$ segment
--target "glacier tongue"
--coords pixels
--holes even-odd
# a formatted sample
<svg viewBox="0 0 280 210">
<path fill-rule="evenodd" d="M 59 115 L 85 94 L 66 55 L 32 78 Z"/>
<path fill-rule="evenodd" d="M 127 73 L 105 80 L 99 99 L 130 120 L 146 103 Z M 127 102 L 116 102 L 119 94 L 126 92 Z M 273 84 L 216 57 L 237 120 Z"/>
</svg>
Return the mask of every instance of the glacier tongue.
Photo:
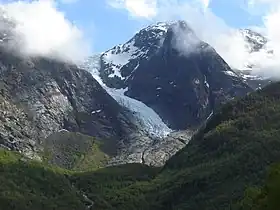
<svg viewBox="0 0 280 210">
<path fill-rule="evenodd" d="M 167 136 L 172 130 L 166 125 L 155 111 L 143 103 L 137 100 L 133 99 L 129 97 L 124 94 L 127 89 L 118 89 L 110 88 L 105 85 L 100 77 L 100 74 L 98 70 L 99 66 L 99 56 L 94 56 L 85 61 L 85 62 L 81 67 L 89 71 L 93 76 L 111 96 L 122 106 L 125 107 L 131 111 L 137 121 L 137 125 L 140 125 L 142 130 L 146 131 L 149 135 L 162 138 Z"/>
<path fill-rule="evenodd" d="M 172 130 L 169 128 L 167 126 L 158 115 L 155 111 L 143 103 L 137 100 L 136 100 L 124 95 L 125 89 L 118 90 L 116 89 L 107 89 L 107 92 L 117 101 L 124 107 L 128 108 L 133 114 L 138 121 L 138 122 L 146 132 L 153 136 L 160 137 L 166 137 Z"/>
</svg>

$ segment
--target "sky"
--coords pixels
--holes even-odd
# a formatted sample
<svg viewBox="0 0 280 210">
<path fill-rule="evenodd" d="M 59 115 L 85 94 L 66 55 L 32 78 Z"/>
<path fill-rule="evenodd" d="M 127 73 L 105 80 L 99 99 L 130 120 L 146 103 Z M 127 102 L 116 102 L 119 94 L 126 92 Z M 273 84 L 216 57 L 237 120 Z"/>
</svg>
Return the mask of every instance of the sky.
<svg viewBox="0 0 280 210">
<path fill-rule="evenodd" d="M 213 46 L 231 67 L 241 69 L 247 61 L 257 63 L 259 73 L 274 75 L 280 75 L 280 0 L 24 0 L 20 1 L 10 0 L 0 0 L 0 7 L 2 18 L 8 18 L 17 23 L 12 32 L 19 42 L 11 47 L 23 54 L 51 56 L 60 59 L 76 62 L 80 62 L 87 56 L 105 51 L 128 40 L 139 30 L 143 27 L 156 22 L 180 19 L 186 21 L 195 32 L 199 38 Z M 267 56 L 266 51 L 250 54 L 243 39 L 236 30 L 240 28 L 251 28 L 264 34 L 269 40 L 268 47 L 273 46 L 274 54 L 273 58 Z M 0 30 L 6 27 L 0 21 Z"/>
<path fill-rule="evenodd" d="M 126 5 L 121 5 L 121 1 L 91 0 L 80 0 L 74 1 L 68 4 L 59 3 L 59 9 L 64 12 L 69 20 L 74 21 L 85 31 L 87 36 L 92 37 L 93 44 L 95 52 L 101 52 L 106 50 L 117 44 L 125 42 L 135 34 L 135 32 L 152 22 L 161 21 L 161 19 L 153 19 L 152 15 L 147 14 L 146 10 L 138 13 L 125 8 Z M 261 16 L 253 16 L 241 7 L 245 5 L 234 3 L 240 0 L 213 0 L 210 1 L 207 9 L 212 10 L 214 14 L 221 18 L 229 25 L 236 28 L 242 28 L 254 25 L 258 25 L 262 23 Z M 184 2 L 191 3 L 191 0 L 179 1 Z M 136 2 L 139 0 L 131 0 L 131 2 Z M 203 5 L 197 5 L 198 7 Z"/>
<path fill-rule="evenodd" d="M 144 2 L 157 2 L 152 0 L 101 0 L 59 0 L 61 1 L 56 1 L 55 6 L 57 10 L 64 13 L 66 18 L 67 19 L 72 22 L 83 31 L 84 35 L 90 42 L 93 52 L 102 52 L 117 44 L 122 43 L 132 37 L 134 33 L 143 27 L 153 22 L 160 21 L 162 19 L 153 17 L 155 8 L 151 8 L 149 13 L 149 5 L 153 4 Z M 262 20 L 260 16 L 253 16 L 244 10 L 242 2 L 247 0 L 215 0 L 210 1 L 204 0 L 197 0 L 197 4 L 192 7 L 196 8 L 203 7 L 203 4 L 207 4 L 207 9 L 212 11 L 216 15 L 225 21 L 229 25 L 236 28 L 243 28 L 248 26 L 261 24 Z M 177 3 L 194 3 L 194 0 L 183 0 L 179 1 L 173 1 L 174 6 Z M 5 4 L 17 1 L 6 0 L 1 2 Z M 157 1 L 160 2 L 172 2 L 169 0 Z M 23 1 L 28 3 L 36 1 Z M 137 11 L 137 8 L 144 8 L 141 10 Z M 136 9 L 132 7 L 135 4 Z M 240 1 L 239 5 L 236 1 Z"/>
</svg>

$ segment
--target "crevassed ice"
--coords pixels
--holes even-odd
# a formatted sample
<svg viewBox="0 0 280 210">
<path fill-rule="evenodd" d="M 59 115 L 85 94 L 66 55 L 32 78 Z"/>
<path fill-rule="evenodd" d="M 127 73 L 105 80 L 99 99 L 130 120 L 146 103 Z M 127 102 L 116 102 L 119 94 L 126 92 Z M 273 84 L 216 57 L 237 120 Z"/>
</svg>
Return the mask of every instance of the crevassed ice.
<svg viewBox="0 0 280 210">
<path fill-rule="evenodd" d="M 144 130 L 153 136 L 160 137 L 164 137 L 168 135 L 172 130 L 166 125 L 155 111 L 140 101 L 136 100 L 124 95 L 126 89 L 118 89 L 110 88 L 105 85 L 100 77 L 99 68 L 99 63 L 97 59 L 98 57 L 95 56 L 88 59 L 81 67 L 88 70 L 93 76 L 103 87 L 119 104 L 131 110 L 136 119 L 141 126 L 143 130 Z"/>
<path fill-rule="evenodd" d="M 118 90 L 116 89 L 111 89 L 106 91 L 117 101 L 123 106 L 127 108 L 133 112 L 135 117 L 143 128 L 150 134 L 154 136 L 160 137 L 164 137 L 168 135 L 172 130 L 166 125 L 155 111 L 143 103 L 137 100 L 136 100 L 124 95 L 125 89 Z"/>
</svg>

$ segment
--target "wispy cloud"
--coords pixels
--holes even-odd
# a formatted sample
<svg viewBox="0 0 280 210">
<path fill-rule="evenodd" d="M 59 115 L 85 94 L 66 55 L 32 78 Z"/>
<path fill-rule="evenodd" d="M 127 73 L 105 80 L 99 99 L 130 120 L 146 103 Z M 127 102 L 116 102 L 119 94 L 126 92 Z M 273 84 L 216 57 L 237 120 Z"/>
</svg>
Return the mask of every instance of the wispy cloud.
<svg viewBox="0 0 280 210">
<path fill-rule="evenodd" d="M 210 4 L 210 0 L 198 0 L 199 2 L 200 3 L 201 3 L 204 10 L 208 8 Z"/>
<path fill-rule="evenodd" d="M 126 9 L 130 14 L 132 16 L 136 17 L 151 18 L 155 17 L 157 14 L 157 0 L 107 0 L 108 4 L 113 7 L 121 9 Z"/>
<path fill-rule="evenodd" d="M 114 8 L 123 9 L 127 10 L 131 16 L 136 17 L 151 19 L 152 19 L 160 15 L 162 9 L 163 10 L 167 8 L 167 7 L 171 6 L 170 11 L 174 8 L 171 8 L 178 5 L 187 4 L 196 4 L 196 6 L 200 6 L 204 10 L 208 8 L 211 1 L 212 0 L 191 0 L 186 3 L 186 1 L 176 0 L 107 0 L 107 3 Z"/>
<path fill-rule="evenodd" d="M 16 50 L 25 55 L 37 56 L 38 55 L 51 57 L 67 61 L 76 62 L 81 60 L 90 53 L 90 45 L 85 39 L 82 31 L 65 17 L 64 13 L 58 10 L 57 3 L 53 0 L 38 0 L 34 1 L 20 1 L 0 4 L 0 14 L 2 18 L 7 18 L 13 21 L 15 25 L 11 30 L 12 34 L 17 38 Z M 3 27 L 1 27 L 2 31 Z"/>
<path fill-rule="evenodd" d="M 255 64 L 254 73 L 261 74 L 265 76 L 269 76 L 280 77 L 280 0 L 251 0 L 246 3 L 240 0 L 229 0 L 243 8 L 251 15 L 259 15 L 263 21 L 262 27 L 255 26 L 256 29 L 263 32 L 266 37 L 270 40 L 266 48 L 274 48 L 274 55 L 268 54 L 266 49 L 258 52 L 252 53 L 248 50 L 247 44 L 242 36 L 237 29 L 228 25 L 220 18 L 215 15 L 209 7 L 211 1 L 207 0 L 192 0 L 187 2 L 178 0 L 154 0 L 152 4 L 147 6 L 144 1 L 138 1 L 141 2 L 153 11 L 150 15 L 137 15 L 138 13 L 128 9 L 127 4 L 123 4 L 121 8 L 126 8 L 130 13 L 141 18 L 149 18 L 152 22 L 179 19 L 185 20 L 196 33 L 198 37 L 213 46 L 216 50 L 226 61 L 231 67 L 238 69 L 243 69 L 244 65 L 251 62 Z M 128 0 L 121 2 L 130 2 Z"/>
<path fill-rule="evenodd" d="M 77 2 L 80 0 L 60 0 L 59 2 L 63 4 L 72 4 Z"/>
<path fill-rule="evenodd" d="M 280 17 L 280 0 L 250 0 L 248 4 L 248 12 L 254 15 L 260 15 L 263 21 L 262 27 L 256 28 L 260 31 L 267 37 L 268 41 L 267 46 L 267 50 L 262 50 L 258 52 L 252 54 L 248 56 L 248 60 L 256 64 L 255 72 L 258 74 L 262 74 L 266 76 L 272 76 L 280 79 L 280 21 L 279 23 Z M 268 50 L 273 50 L 273 55 L 265 53 Z"/>
</svg>

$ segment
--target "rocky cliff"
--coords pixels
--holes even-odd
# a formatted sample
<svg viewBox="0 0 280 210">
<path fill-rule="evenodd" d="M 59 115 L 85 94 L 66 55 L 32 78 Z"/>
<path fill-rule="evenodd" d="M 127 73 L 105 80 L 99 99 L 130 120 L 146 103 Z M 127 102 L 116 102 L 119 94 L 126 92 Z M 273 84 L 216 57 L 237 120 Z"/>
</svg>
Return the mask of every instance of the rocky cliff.
<svg viewBox="0 0 280 210">
<path fill-rule="evenodd" d="M 101 139 L 106 140 L 116 152 L 118 140 L 123 138 L 134 129 L 132 124 L 129 123 L 129 115 L 99 84 L 89 73 L 76 67 L 75 65 L 68 64 L 44 58 L 24 58 L 0 48 L 0 81 L 1 89 L 0 93 L 1 115 L 1 123 L 0 132 L 1 146 L 9 149 L 16 150 L 31 156 L 38 156 L 39 152 L 50 135 L 63 130 L 74 132 L 78 132 Z"/>
</svg>

